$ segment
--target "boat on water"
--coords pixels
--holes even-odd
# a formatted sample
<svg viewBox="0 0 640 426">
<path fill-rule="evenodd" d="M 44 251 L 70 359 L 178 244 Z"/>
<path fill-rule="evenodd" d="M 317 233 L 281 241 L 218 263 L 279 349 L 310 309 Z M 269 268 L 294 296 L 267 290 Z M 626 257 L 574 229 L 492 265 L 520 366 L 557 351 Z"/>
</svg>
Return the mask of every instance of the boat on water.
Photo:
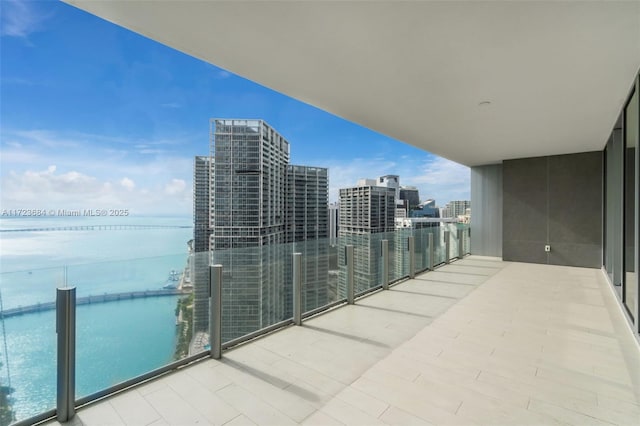
<svg viewBox="0 0 640 426">
<path fill-rule="evenodd" d="M 163 287 L 163 289 L 174 289 L 178 287 L 180 279 L 180 274 L 179 272 L 175 270 L 171 270 L 168 278 L 167 279 L 166 283 Z"/>
</svg>

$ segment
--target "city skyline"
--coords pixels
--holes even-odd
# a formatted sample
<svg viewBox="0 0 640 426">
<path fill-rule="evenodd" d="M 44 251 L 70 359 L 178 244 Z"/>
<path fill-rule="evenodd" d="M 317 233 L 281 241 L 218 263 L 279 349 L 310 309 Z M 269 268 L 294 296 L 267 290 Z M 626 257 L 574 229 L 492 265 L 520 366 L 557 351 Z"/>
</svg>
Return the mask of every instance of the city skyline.
<svg viewBox="0 0 640 426">
<path fill-rule="evenodd" d="M 2 56 L 0 94 L 4 107 L 0 114 L 2 129 L 0 137 L 2 204 L 5 208 L 75 209 L 80 208 L 129 208 L 133 215 L 190 215 L 192 208 L 192 175 L 193 157 L 207 153 L 209 119 L 213 117 L 241 117 L 265 119 L 298 147 L 290 160 L 294 164 L 312 164 L 329 169 L 330 201 L 337 201 L 338 189 L 369 175 L 402 174 L 405 184 L 418 187 L 425 197 L 434 198 L 442 204 L 450 200 L 469 198 L 469 169 L 432 155 L 290 98 L 164 46 L 59 2 L 24 2 L 2 1 Z M 90 40 L 83 36 L 92 33 Z"/>
</svg>

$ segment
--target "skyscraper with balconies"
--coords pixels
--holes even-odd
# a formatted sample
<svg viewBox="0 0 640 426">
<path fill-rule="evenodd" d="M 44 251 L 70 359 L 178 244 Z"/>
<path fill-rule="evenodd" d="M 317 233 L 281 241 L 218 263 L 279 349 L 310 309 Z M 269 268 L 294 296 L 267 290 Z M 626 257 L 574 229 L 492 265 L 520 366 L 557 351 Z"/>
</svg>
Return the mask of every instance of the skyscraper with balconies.
<svg viewBox="0 0 640 426">
<path fill-rule="evenodd" d="M 193 323 L 193 329 L 194 333 L 207 331 L 209 319 L 208 310 L 208 295 L 209 275 L 208 271 L 209 261 L 208 251 L 211 232 L 210 221 L 210 197 L 213 163 L 213 159 L 208 156 L 195 156 L 194 163 L 193 198 L 194 235 L 191 255 L 189 264 L 192 287 L 194 292 Z"/>
<path fill-rule="evenodd" d="M 289 165 L 289 141 L 262 120 L 230 119 L 211 119 L 210 124 L 210 151 L 213 163 L 210 196 L 210 233 L 209 248 L 213 254 L 212 261 L 223 265 L 223 300 L 225 307 L 223 314 L 223 340 L 229 340 L 286 319 L 291 315 L 291 287 L 283 284 L 291 281 L 290 261 L 293 247 L 284 244 L 328 238 L 328 172 L 326 168 Z M 305 283 L 305 305 L 326 304 L 326 294 L 322 293 L 328 269 L 328 247 L 323 249 L 321 243 L 305 243 L 306 258 L 303 272 Z"/>
<path fill-rule="evenodd" d="M 290 165 L 287 168 L 286 195 L 286 215 L 287 243 L 293 243 L 293 251 L 302 253 L 303 257 L 302 280 L 303 284 L 302 293 L 302 308 L 304 312 L 329 303 L 330 292 L 327 280 L 329 267 L 328 214 L 328 170 L 324 168 Z M 292 306 L 291 292 L 287 292 L 287 307 Z M 285 283 L 291 282 L 288 268 Z"/>
<path fill-rule="evenodd" d="M 194 233 L 193 252 L 209 251 L 209 241 L 211 232 L 210 223 L 210 196 L 212 160 L 209 156 L 196 156 L 194 160 L 193 199 Z"/>
<path fill-rule="evenodd" d="M 373 285 L 381 282 L 379 263 L 379 239 L 375 234 L 395 231 L 395 197 L 396 191 L 394 187 L 378 186 L 371 180 L 361 180 L 361 185 L 354 187 L 340 189 L 339 232 L 339 244 L 338 253 L 341 272 L 339 276 L 339 296 L 344 297 L 346 290 L 346 263 L 344 246 L 349 245 L 354 245 L 355 278 L 354 283 L 356 292 L 361 292 Z"/>
</svg>

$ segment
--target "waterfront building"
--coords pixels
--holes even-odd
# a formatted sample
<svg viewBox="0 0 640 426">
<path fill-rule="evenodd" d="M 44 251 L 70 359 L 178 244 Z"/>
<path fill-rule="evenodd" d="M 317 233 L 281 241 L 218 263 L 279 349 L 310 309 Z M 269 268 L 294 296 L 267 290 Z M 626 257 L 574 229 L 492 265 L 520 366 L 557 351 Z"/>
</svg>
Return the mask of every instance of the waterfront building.
<svg viewBox="0 0 640 426">
<path fill-rule="evenodd" d="M 213 162 L 209 156 L 195 156 L 194 161 L 193 192 L 193 213 L 194 227 L 193 252 L 209 251 L 209 240 L 211 232 L 210 223 L 210 191 Z"/>
<path fill-rule="evenodd" d="M 208 156 L 196 156 L 194 160 L 193 199 L 194 236 L 190 248 L 189 270 L 194 293 L 193 316 L 193 329 L 194 333 L 207 331 L 209 320 L 208 288 L 209 284 L 209 242 L 211 233 L 210 222 L 210 194 L 213 164 L 213 159 Z"/>
<path fill-rule="evenodd" d="M 291 257 L 294 249 L 305 253 L 303 277 L 305 283 L 304 304 L 315 307 L 327 303 L 328 289 L 320 283 L 325 283 L 329 265 L 328 244 L 328 169 L 289 164 L 290 152 L 289 142 L 263 120 L 231 119 L 211 119 L 210 124 L 210 149 L 212 177 L 209 197 L 210 225 L 209 249 L 212 253 L 212 262 L 224 265 L 223 312 L 223 340 L 229 340 L 286 319 L 291 316 L 291 288 L 281 283 L 291 281 Z M 306 242 L 312 240 L 322 240 L 323 244 L 306 243 L 298 246 L 284 244 Z M 204 292 L 202 292 L 197 303 L 204 303 Z"/>
</svg>

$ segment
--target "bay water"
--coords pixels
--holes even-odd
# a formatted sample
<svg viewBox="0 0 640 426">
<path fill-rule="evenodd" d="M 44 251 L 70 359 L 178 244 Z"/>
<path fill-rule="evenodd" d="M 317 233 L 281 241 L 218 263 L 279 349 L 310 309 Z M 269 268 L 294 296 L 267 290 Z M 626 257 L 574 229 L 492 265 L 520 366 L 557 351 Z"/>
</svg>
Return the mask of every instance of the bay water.
<svg viewBox="0 0 640 426">
<path fill-rule="evenodd" d="M 182 273 L 187 261 L 187 242 L 192 238 L 191 217 L 119 217 L 115 218 L 77 217 L 50 218 L 0 218 L 0 230 L 44 228 L 58 228 L 53 230 L 10 232 L 0 232 L 0 294 L 4 310 L 55 301 L 56 287 L 75 286 L 78 297 L 147 290 L 158 290 L 168 283 L 167 279 L 171 271 Z M 164 296 L 85 305 L 77 307 L 76 378 L 76 397 L 80 398 L 171 362 L 176 342 L 175 310 L 178 296 Z M 38 312 L 3 318 L 0 340 L 0 386 L 12 386 L 11 402 L 18 421 L 55 407 L 56 389 L 56 353 L 55 310 Z M 126 225 L 127 229 L 77 230 L 79 226 Z M 166 227 L 135 229 L 136 225 Z"/>
</svg>

